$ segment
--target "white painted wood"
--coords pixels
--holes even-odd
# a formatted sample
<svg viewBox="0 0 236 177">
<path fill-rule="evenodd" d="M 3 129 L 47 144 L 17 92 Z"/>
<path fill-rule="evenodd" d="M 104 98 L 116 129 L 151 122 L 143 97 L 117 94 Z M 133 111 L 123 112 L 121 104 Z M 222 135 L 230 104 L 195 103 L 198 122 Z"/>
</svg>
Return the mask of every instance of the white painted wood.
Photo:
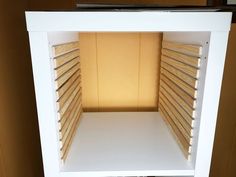
<svg viewBox="0 0 236 177">
<path fill-rule="evenodd" d="M 49 31 L 48 36 L 49 43 L 51 46 L 56 45 L 72 42 L 78 41 L 78 32 L 50 32 Z"/>
<path fill-rule="evenodd" d="M 126 12 L 58 12 L 39 12 L 26 12 L 27 26 L 28 31 L 86 31 L 84 32 L 93 31 L 109 31 L 107 32 L 116 31 L 227 31 L 230 29 L 231 17 L 231 12 L 174 12 L 152 11 Z"/>
<path fill-rule="evenodd" d="M 209 172 L 219 98 L 228 32 L 231 20 L 231 13 L 227 12 L 171 12 L 149 11 L 143 11 L 141 12 L 26 12 L 27 24 L 30 40 L 37 106 L 45 176 L 46 177 L 113 176 L 182 176 L 190 175 L 196 177 L 207 177 Z M 186 161 L 180 150 L 176 151 L 178 146 L 164 124 L 160 117 L 148 116 L 141 120 L 137 121 L 143 115 L 140 113 L 135 113 L 137 119 L 134 124 L 132 116 L 127 116 L 127 123 L 120 127 L 120 117 L 118 123 L 113 126 L 109 125 L 109 121 L 103 124 L 110 132 L 104 135 L 97 144 L 95 151 L 98 152 L 103 145 L 107 148 L 115 145 L 117 142 L 121 142 L 119 150 L 115 149 L 118 153 L 111 153 L 111 151 L 103 152 L 94 156 L 97 161 L 97 168 L 107 167 L 109 171 L 79 171 L 79 168 L 84 168 L 89 162 L 82 153 L 81 148 L 89 147 L 83 151 L 87 152 L 92 149 L 86 143 L 78 149 L 79 153 L 82 158 L 78 160 L 76 155 L 68 161 L 65 166 L 60 164 L 59 151 L 59 142 L 55 102 L 56 98 L 53 83 L 53 75 L 50 58 L 53 55 L 49 49 L 50 37 L 49 32 L 59 32 L 52 35 L 66 34 L 66 31 L 74 32 L 81 31 L 134 31 L 166 31 L 163 39 L 178 42 L 187 42 L 193 44 L 203 44 L 203 52 L 198 90 L 196 121 L 194 127 L 193 148 L 192 158 L 187 169 Z M 78 134 L 72 146 L 69 156 L 73 155 L 75 144 L 83 142 L 94 133 L 94 136 L 101 136 L 103 129 L 91 130 L 93 131 L 84 130 L 83 125 L 90 125 L 90 118 L 83 123 L 78 132 L 88 132 L 87 136 Z M 170 152 L 165 154 L 171 161 L 162 160 L 162 164 L 159 157 L 163 157 L 166 151 Z M 120 158 L 109 163 L 103 160 L 105 158 Z M 55 44 L 63 43 L 64 40 L 55 39 Z M 114 166 L 122 160 L 127 160 L 120 166 Z M 116 138 L 108 137 L 115 131 Z M 103 156 L 102 153 L 110 153 L 110 156 Z M 85 168 L 92 168 L 93 162 Z M 128 132 L 128 125 L 133 131 Z M 127 156 L 121 159 L 125 152 Z M 82 166 L 72 166 L 77 163 Z M 98 126 L 103 126 L 98 122 Z M 159 140 L 164 140 L 161 144 Z M 130 152 L 126 152 L 128 147 Z M 91 152 L 88 156 L 96 152 Z M 208 44 L 204 43 L 209 40 Z M 131 161 L 135 163 L 127 163 Z M 121 170 L 116 169 L 120 167 Z"/>
<path fill-rule="evenodd" d="M 79 127 L 66 161 L 65 165 L 62 169 L 63 172 L 75 172 L 69 177 L 89 175 L 92 172 L 102 176 L 137 176 L 141 175 L 146 176 L 164 176 L 193 175 L 194 171 L 191 165 L 184 156 L 164 121 L 158 112 L 122 112 L 116 113 L 112 112 L 106 113 L 101 112 L 99 113 L 83 113 Z"/>
<path fill-rule="evenodd" d="M 223 73 L 228 36 L 228 32 L 212 32 L 210 37 L 210 41 L 209 50 L 207 61 L 207 67 L 205 77 L 204 92 L 202 96 L 202 101 L 201 118 L 200 122 L 199 127 L 198 143 L 196 151 L 195 173 L 195 177 L 208 177 L 210 168 L 212 152 L 215 132 L 219 100 Z"/>
<path fill-rule="evenodd" d="M 55 101 L 55 95 L 52 72 L 49 50 L 48 43 L 49 45 L 48 37 L 46 32 L 29 32 L 31 54 L 33 70 L 35 89 L 38 117 L 41 143 L 44 171 L 46 177 L 57 177 L 60 169 L 59 159 L 60 159 L 59 155 L 58 136 L 57 134 L 58 130 L 56 126 L 57 125 Z"/>
<path fill-rule="evenodd" d="M 195 177 L 208 177 L 210 168 L 212 150 L 213 146 L 215 128 L 217 117 L 218 103 L 219 101 L 221 84 L 223 72 L 225 56 L 226 46 L 227 46 L 228 32 L 219 32 L 203 33 L 164 33 L 164 40 L 170 39 L 176 42 L 189 42 L 197 44 L 203 45 L 203 55 L 201 58 L 201 62 L 200 75 L 198 89 L 197 105 L 195 122 L 194 129 L 193 143 L 192 150 L 193 150 L 191 160 L 195 168 Z"/>
<path fill-rule="evenodd" d="M 176 42 L 188 43 L 195 44 L 203 46 L 202 57 L 201 55 L 200 75 L 198 81 L 198 86 L 197 88 L 198 92 L 196 102 L 197 103 L 195 113 L 195 117 L 193 133 L 193 140 L 192 147 L 191 160 L 194 166 L 195 166 L 195 164 L 197 152 L 198 139 L 199 129 L 201 117 L 202 101 L 204 89 L 205 79 L 205 75 L 207 63 L 208 57 L 207 59 L 210 37 L 210 32 L 194 32 L 196 33 L 190 32 L 183 32 L 185 33 L 179 32 L 166 32 L 168 33 L 164 33 L 163 38 L 165 40 L 170 40 Z"/>
</svg>

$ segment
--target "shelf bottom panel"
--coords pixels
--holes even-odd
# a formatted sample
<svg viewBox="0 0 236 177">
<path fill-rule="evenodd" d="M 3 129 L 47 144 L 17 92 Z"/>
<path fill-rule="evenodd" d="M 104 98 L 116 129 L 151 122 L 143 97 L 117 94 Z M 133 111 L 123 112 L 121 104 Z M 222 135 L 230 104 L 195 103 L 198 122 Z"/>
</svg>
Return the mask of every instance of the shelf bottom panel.
<svg viewBox="0 0 236 177">
<path fill-rule="evenodd" d="M 158 112 L 100 112 L 96 113 L 83 113 L 80 123 L 69 152 L 66 162 L 61 169 L 61 173 L 66 173 L 75 176 L 81 174 L 85 176 L 95 174 L 102 176 L 155 176 L 161 175 L 164 176 L 171 176 L 176 175 L 189 176 L 194 175 L 194 170 L 190 162 L 186 160 L 179 147 L 164 121 Z"/>
</svg>

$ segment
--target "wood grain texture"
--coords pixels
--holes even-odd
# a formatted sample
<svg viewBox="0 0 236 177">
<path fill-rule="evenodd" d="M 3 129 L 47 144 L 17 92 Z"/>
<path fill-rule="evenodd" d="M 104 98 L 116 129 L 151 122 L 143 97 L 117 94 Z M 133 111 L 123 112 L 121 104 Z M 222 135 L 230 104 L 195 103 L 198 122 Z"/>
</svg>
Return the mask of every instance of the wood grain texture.
<svg viewBox="0 0 236 177">
<path fill-rule="evenodd" d="M 58 121 L 59 127 L 59 137 L 61 141 L 63 135 L 67 129 L 72 119 L 72 118 L 77 110 L 79 108 L 83 105 L 82 104 L 81 94 L 78 93 L 73 101 L 73 104 L 71 104 L 70 109 L 72 111 L 68 111 L 68 116 L 64 116 L 61 120 Z"/>
<path fill-rule="evenodd" d="M 195 98 L 197 97 L 197 90 L 188 85 L 188 84 L 177 77 L 166 70 L 162 68 L 161 69 L 161 74 L 165 76 L 170 80 L 173 82 L 187 93 L 192 97 Z"/>
<path fill-rule="evenodd" d="M 80 53 L 82 77 L 83 88 L 83 105 L 84 111 L 100 111 L 104 110 L 113 111 L 121 111 L 125 110 L 130 111 L 135 111 L 139 110 L 148 111 L 155 110 L 158 106 L 157 101 L 158 95 L 159 79 L 160 57 L 162 33 L 128 33 L 80 33 Z"/>
<path fill-rule="evenodd" d="M 79 83 L 80 83 L 78 79 L 77 79 L 65 93 L 57 102 L 57 106 L 58 110 L 61 110 L 62 108 L 66 103 L 66 102 L 70 97 L 70 96 L 76 88 L 80 89 L 80 87 Z"/>
<path fill-rule="evenodd" d="M 65 83 L 66 84 L 61 85 L 63 86 L 59 88 L 56 92 L 56 98 L 57 100 L 65 94 L 65 93 L 75 81 L 76 80 L 78 79 L 80 83 L 81 79 L 81 76 L 76 73 L 77 74 L 71 75 L 73 76 L 69 78 Z"/>
<path fill-rule="evenodd" d="M 79 44 L 78 41 L 74 41 L 76 42 L 72 42 L 63 44 L 56 45 L 52 47 L 53 51 L 53 57 L 56 57 L 72 51 L 79 48 Z"/>
<path fill-rule="evenodd" d="M 71 130 L 65 142 L 64 141 L 64 145 L 61 149 L 61 158 L 64 162 L 65 161 L 69 151 L 69 148 L 72 142 L 74 136 L 76 132 L 76 130 L 78 126 L 80 119 L 80 115 L 81 117 L 83 110 L 82 112 L 82 108 L 81 108 L 75 118 L 73 124 L 71 128 Z"/>
<path fill-rule="evenodd" d="M 108 111 L 120 109 L 128 109 L 132 111 L 137 111 L 138 94 L 139 80 L 139 54 L 140 46 L 139 33 L 97 33 L 97 46 L 98 54 L 97 52 L 98 68 L 98 79 L 99 107 L 99 111 Z"/>
<path fill-rule="evenodd" d="M 55 84 L 56 90 L 60 88 L 64 83 L 65 85 L 65 83 L 71 76 L 77 72 L 79 72 L 80 69 L 79 69 L 77 65 L 76 65 L 69 70 L 63 75 L 55 81 Z"/>
<path fill-rule="evenodd" d="M 161 67 L 168 71 L 179 78 L 180 79 L 187 83 L 188 84 L 192 87 L 196 89 L 197 89 L 198 80 L 182 72 L 176 68 L 164 62 L 161 62 Z"/>
<path fill-rule="evenodd" d="M 59 129 L 60 131 L 71 116 L 76 109 L 77 106 L 81 99 L 81 94 L 78 93 L 73 100 L 70 106 L 67 110 L 63 116 L 62 117 L 59 113 L 58 119 L 58 123 Z"/>
<path fill-rule="evenodd" d="M 77 49 L 75 50 L 60 56 L 54 58 L 53 63 L 54 61 L 54 68 L 57 68 L 74 59 L 78 57 L 79 57 L 79 50 Z"/>
<path fill-rule="evenodd" d="M 192 56 L 200 57 L 202 54 L 202 47 L 198 45 L 185 44 L 173 42 L 165 41 L 162 42 L 162 47 L 166 49 L 172 50 L 177 52 Z"/>
<path fill-rule="evenodd" d="M 55 70 L 54 74 L 55 72 L 55 79 L 57 79 L 72 68 L 74 66 L 79 63 L 79 59 L 77 58 L 74 59 L 68 62 L 56 69 Z"/>
<path fill-rule="evenodd" d="M 187 143 L 191 145 L 192 143 L 192 139 L 190 135 L 191 131 L 191 127 L 188 127 L 188 125 L 183 123 L 185 122 L 183 120 L 180 116 L 180 118 L 175 114 L 176 112 L 171 106 L 167 100 L 164 101 L 162 98 L 161 96 L 159 101 L 160 103 L 160 104 L 164 106 L 165 109 L 169 115 L 169 117 L 175 124 L 178 128 L 180 132 L 183 136 L 187 142 Z"/>
<path fill-rule="evenodd" d="M 160 85 L 162 89 L 165 89 L 176 101 L 177 99 L 177 101 L 181 106 L 190 116 L 193 115 L 193 111 L 196 111 L 186 103 L 180 96 L 175 93 L 175 91 L 174 91 L 166 84 L 164 83 L 166 82 L 160 81 Z"/>
<path fill-rule="evenodd" d="M 161 57 L 161 61 L 162 61 L 172 66 L 185 73 L 194 78 L 198 78 L 199 76 L 199 69 L 193 67 L 180 62 L 171 58 L 165 57 L 167 56 L 162 55 Z"/>
<path fill-rule="evenodd" d="M 139 75 L 138 96 L 138 111 L 156 111 L 158 107 L 158 101 L 157 103 L 158 98 L 159 78 L 160 63 L 161 49 L 161 44 L 162 34 L 160 33 L 139 33 L 140 41 L 140 47 L 139 51 L 140 55 L 139 58 Z"/>
<path fill-rule="evenodd" d="M 172 118 L 175 123 L 176 121 L 176 126 L 178 123 L 178 125 L 183 128 L 180 128 L 180 129 L 184 134 L 185 137 L 188 142 L 189 140 L 189 144 L 191 144 L 191 137 L 193 136 L 193 132 L 192 131 L 193 127 L 189 124 L 188 123 L 182 116 L 170 101 L 162 94 L 160 94 L 160 99 L 162 103 L 162 105 L 164 105 L 165 106 L 167 111 L 172 113 L 169 114 L 173 115 L 170 117 Z"/>
<path fill-rule="evenodd" d="M 61 129 L 59 133 L 60 135 L 61 146 L 59 147 L 63 148 L 64 145 L 65 147 L 65 143 L 71 131 L 73 131 L 73 129 L 72 129 L 74 121 L 76 121 L 76 118 L 78 114 L 82 109 L 81 99 L 80 101 L 79 99 L 78 105 L 76 107 L 75 111 L 73 113 L 73 117 L 72 115 L 70 121 L 67 121 L 68 123 L 69 124 L 65 124 L 62 129 Z"/>
<path fill-rule="evenodd" d="M 170 58 L 172 58 L 178 61 L 189 65 L 194 67 L 199 68 L 200 66 L 200 59 L 199 57 L 195 57 L 183 54 L 169 49 L 165 49 L 163 48 L 161 53 L 163 54 L 161 55 L 164 55 Z"/>
<path fill-rule="evenodd" d="M 98 89 L 98 70 L 97 51 L 97 47 L 96 42 L 97 34 L 95 33 L 81 33 L 79 34 L 80 44 L 80 54 L 81 70 L 81 74 L 83 77 L 81 78 L 82 84 L 82 94 L 83 92 L 82 98 L 83 96 L 82 101 L 84 111 L 98 111 L 98 104 L 99 100 Z"/>
<path fill-rule="evenodd" d="M 60 115 L 61 116 L 63 116 L 69 107 L 77 93 L 80 93 L 81 91 L 81 89 L 77 87 L 76 89 L 75 87 L 75 89 L 69 97 L 66 102 L 63 106 L 58 112 Z"/>
<path fill-rule="evenodd" d="M 173 98 L 167 91 L 162 88 L 160 88 L 160 96 L 164 97 L 169 100 L 172 104 L 178 111 L 188 124 L 192 127 L 194 126 L 194 118 L 187 113 L 175 99 L 173 99 Z"/>
<path fill-rule="evenodd" d="M 166 119 L 172 130 L 174 135 L 175 136 L 187 159 L 190 159 L 193 131 L 196 113 L 195 109 L 196 109 L 198 81 L 200 70 L 200 57 L 202 54 L 202 47 L 198 45 L 193 45 L 177 43 L 173 42 L 163 41 L 162 44 L 162 48 L 160 76 L 160 82 L 159 103 L 160 111 Z"/>
<path fill-rule="evenodd" d="M 191 145 L 190 147 L 188 143 L 187 143 L 185 139 L 177 127 L 174 123 L 170 118 L 169 115 L 165 109 L 163 105 L 159 104 L 160 112 L 160 113 L 164 118 L 164 119 L 166 122 L 168 126 L 172 131 L 173 133 L 172 134 L 175 138 L 184 155 L 187 159 L 189 159 L 191 151 Z"/>
<path fill-rule="evenodd" d="M 161 80 L 163 81 L 171 88 L 182 98 L 183 98 L 183 101 L 184 99 L 186 103 L 190 105 L 188 106 L 194 107 L 192 108 L 196 108 L 196 99 L 195 99 L 188 94 L 180 87 L 179 87 L 173 82 L 164 75 L 161 75 Z"/>
<path fill-rule="evenodd" d="M 59 140 L 61 159 L 64 163 L 65 162 L 69 149 L 79 121 L 79 117 L 81 116 L 82 110 L 81 77 L 80 72 L 81 74 L 81 67 L 79 57 L 78 42 L 71 42 L 73 43 L 68 43 L 60 45 L 54 46 L 52 47 L 53 52 L 54 60 L 53 58 L 54 64 L 54 73 L 56 93 L 56 102 L 58 114 Z"/>
</svg>

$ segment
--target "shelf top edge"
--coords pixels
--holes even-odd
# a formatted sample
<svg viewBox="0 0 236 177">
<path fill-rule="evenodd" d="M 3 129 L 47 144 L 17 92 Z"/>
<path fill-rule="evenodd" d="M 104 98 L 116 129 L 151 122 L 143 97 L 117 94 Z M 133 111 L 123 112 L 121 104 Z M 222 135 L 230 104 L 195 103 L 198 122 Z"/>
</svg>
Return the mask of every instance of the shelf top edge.
<svg viewBox="0 0 236 177">
<path fill-rule="evenodd" d="M 65 12 L 61 11 L 26 11 L 27 31 L 39 31 L 43 32 L 58 31 L 67 31 L 90 32 L 139 32 L 144 32 L 177 31 L 229 31 L 231 23 L 232 13 L 230 12 L 201 12 L 191 11 L 181 12 L 159 11 L 88 11 L 69 11 Z"/>
</svg>

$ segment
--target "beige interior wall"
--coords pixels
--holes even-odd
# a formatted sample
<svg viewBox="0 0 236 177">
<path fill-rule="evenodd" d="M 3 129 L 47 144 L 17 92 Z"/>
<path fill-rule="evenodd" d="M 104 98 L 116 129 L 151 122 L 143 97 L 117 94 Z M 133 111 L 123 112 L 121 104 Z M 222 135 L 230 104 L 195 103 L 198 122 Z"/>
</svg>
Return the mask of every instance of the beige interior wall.
<svg viewBox="0 0 236 177">
<path fill-rule="evenodd" d="M 80 52 L 82 73 L 83 105 L 84 109 L 88 111 L 135 111 L 156 110 L 157 106 L 159 71 L 160 50 L 162 34 L 160 33 L 79 33 L 80 41 Z"/>
</svg>

